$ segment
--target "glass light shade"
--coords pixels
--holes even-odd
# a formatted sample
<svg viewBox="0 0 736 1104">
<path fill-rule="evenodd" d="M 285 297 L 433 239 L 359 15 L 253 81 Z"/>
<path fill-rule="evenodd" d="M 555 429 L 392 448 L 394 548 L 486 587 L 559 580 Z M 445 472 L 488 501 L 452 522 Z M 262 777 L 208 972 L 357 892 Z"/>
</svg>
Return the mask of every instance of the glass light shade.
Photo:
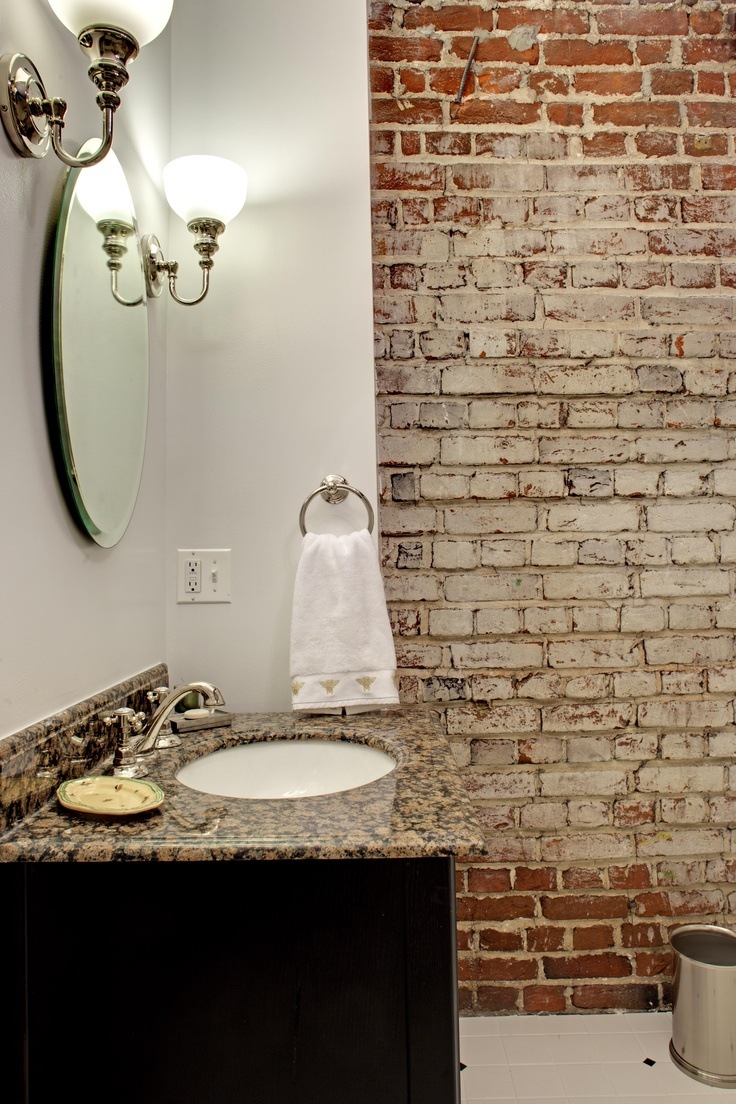
<svg viewBox="0 0 736 1104">
<path fill-rule="evenodd" d="M 90 26 L 109 26 L 124 30 L 133 36 L 141 47 L 156 38 L 168 23 L 173 6 L 173 0 L 48 0 L 49 5 L 61 22 L 76 36 Z"/>
<path fill-rule="evenodd" d="M 168 164 L 163 171 L 164 187 L 167 200 L 172 209 L 187 223 L 198 218 L 214 218 L 226 224 L 238 214 L 245 202 L 247 191 L 247 175 L 241 167 L 233 162 L 220 157 L 197 155 L 192 155 L 176 159 Z"/>
<path fill-rule="evenodd" d="M 129 224 L 132 207 L 132 197 L 121 165 L 113 150 L 110 150 L 103 160 L 97 164 L 81 170 L 75 186 L 75 196 L 96 224 L 105 219 L 120 221 Z M 94 149 L 99 145 L 97 139 L 83 145 L 79 155 L 84 152 L 87 145 Z"/>
</svg>

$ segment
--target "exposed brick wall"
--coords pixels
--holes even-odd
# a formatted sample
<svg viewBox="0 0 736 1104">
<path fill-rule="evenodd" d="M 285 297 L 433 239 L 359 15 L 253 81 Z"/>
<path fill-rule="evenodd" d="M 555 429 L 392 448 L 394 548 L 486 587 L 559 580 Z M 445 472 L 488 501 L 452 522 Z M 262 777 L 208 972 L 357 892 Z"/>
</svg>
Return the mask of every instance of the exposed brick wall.
<svg viewBox="0 0 736 1104">
<path fill-rule="evenodd" d="M 488 837 L 490 860 L 460 867 L 461 1004 L 466 1013 L 665 1007 L 669 999 L 668 931 L 685 920 L 733 922 L 736 913 L 734 663 L 736 534 L 736 322 L 735 1 L 478 0 L 474 3 L 376 1 L 370 19 L 373 107 L 375 307 L 385 583 L 396 634 L 403 698 L 440 711 Z M 481 40 L 461 104 L 455 98 L 474 35 Z"/>
</svg>

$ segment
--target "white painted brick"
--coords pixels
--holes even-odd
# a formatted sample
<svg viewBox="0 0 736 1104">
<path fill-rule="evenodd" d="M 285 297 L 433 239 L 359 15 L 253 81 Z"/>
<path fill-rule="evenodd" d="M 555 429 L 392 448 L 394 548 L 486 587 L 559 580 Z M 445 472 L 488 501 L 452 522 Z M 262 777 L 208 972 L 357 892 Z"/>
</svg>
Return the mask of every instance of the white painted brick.
<svg viewBox="0 0 736 1104">
<path fill-rule="evenodd" d="M 524 608 L 524 632 L 538 634 L 561 634 L 570 632 L 572 628 L 572 620 L 571 613 L 564 608 L 555 606 L 536 606 Z"/>
<path fill-rule="evenodd" d="M 688 534 L 718 530 L 731 530 L 736 516 L 736 508 L 728 503 L 721 502 L 693 503 L 668 503 L 647 506 L 646 511 L 647 524 L 650 531 Z"/>
<path fill-rule="evenodd" d="M 726 840 L 723 830 L 701 828 L 664 831 L 659 830 L 653 833 L 640 833 L 637 842 L 637 852 L 640 857 L 672 856 L 686 856 L 704 854 L 721 853 L 725 850 Z"/>
<path fill-rule="evenodd" d="M 581 732 L 612 731 L 626 727 L 634 721 L 634 707 L 629 703 L 613 703 L 601 702 L 592 705 L 568 704 L 546 707 L 542 710 L 542 731 L 547 732 Z"/>
<path fill-rule="evenodd" d="M 694 536 L 692 537 L 674 537 L 671 546 L 671 554 L 673 563 L 682 565 L 715 563 L 717 558 L 715 546 L 711 540 L 704 536 Z"/>
<path fill-rule="evenodd" d="M 523 469 L 518 472 L 518 488 L 520 496 L 528 498 L 555 498 L 564 497 L 567 492 L 564 473 L 556 470 L 543 470 L 538 468 L 533 470 Z"/>
<path fill-rule="evenodd" d="M 611 821 L 611 804 L 605 801 L 573 800 L 568 803 L 568 817 L 570 826 L 578 828 L 590 828 L 607 826 Z"/>
<path fill-rule="evenodd" d="M 702 595 L 720 595 L 729 593 L 730 584 L 728 571 L 717 568 L 674 568 L 670 570 L 643 569 L 640 577 L 642 597 Z"/>
<path fill-rule="evenodd" d="M 535 457 L 535 448 L 533 439 L 520 435 L 510 435 L 476 436 L 458 435 L 443 437 L 441 443 L 441 462 L 446 465 L 524 464 L 532 461 Z"/>
<path fill-rule="evenodd" d="M 681 497 L 701 497 L 709 494 L 709 479 L 712 468 L 708 465 L 704 467 L 669 469 L 664 471 L 664 496 Z"/>
<path fill-rule="evenodd" d="M 440 297 L 440 316 L 443 321 L 475 324 L 481 324 L 485 322 L 533 320 L 535 316 L 536 306 L 534 293 L 526 288 L 501 292 L 485 292 L 481 294 L 469 292 L 447 292 Z"/>
<path fill-rule="evenodd" d="M 636 531 L 639 527 L 640 509 L 637 504 L 626 502 L 608 502 L 602 503 L 565 503 L 551 506 L 548 513 L 548 527 L 550 531 L 603 532 L 611 532 Z"/>
<path fill-rule="evenodd" d="M 689 434 L 677 434 L 674 430 L 667 433 L 638 438 L 633 444 L 635 458 L 644 463 L 674 463 L 681 462 L 718 461 L 728 459 L 728 443 L 724 438 L 711 434 L 707 436 L 697 436 Z"/>
<path fill-rule="evenodd" d="M 681 602 L 670 605 L 668 612 L 668 624 L 671 629 L 678 630 L 709 629 L 714 627 L 714 608 L 708 604 L 702 604 Z"/>
<path fill-rule="evenodd" d="M 461 609 L 431 609 L 429 613 L 429 635 L 444 637 L 456 637 L 460 638 L 471 635 L 473 629 L 473 614 L 471 610 Z"/>
<path fill-rule="evenodd" d="M 517 497 L 518 489 L 518 477 L 515 472 L 497 471 L 480 471 L 470 477 L 469 496 L 474 499 L 512 499 Z"/>
<path fill-rule="evenodd" d="M 563 802 L 541 801 L 536 801 L 523 806 L 521 812 L 521 825 L 524 829 L 545 831 L 563 828 L 567 823 L 567 804 Z"/>
<path fill-rule="evenodd" d="M 532 564 L 540 566 L 569 566 L 578 562 L 578 543 L 573 541 L 556 539 L 547 539 L 540 537 L 533 540 L 532 545 Z M 734 554 L 734 560 L 736 560 L 736 543 L 735 541 Z"/>
<path fill-rule="evenodd" d="M 636 377 L 632 369 L 626 365 L 609 364 L 546 368 L 539 372 L 539 388 L 541 393 L 569 395 L 607 394 L 622 395 L 632 393 L 636 388 Z"/>
<path fill-rule="evenodd" d="M 469 355 L 474 358 L 497 357 L 513 356 L 516 351 L 518 339 L 518 334 L 516 330 L 491 329 L 484 329 L 472 328 L 469 332 Z"/>
<path fill-rule="evenodd" d="M 444 570 L 449 569 L 471 569 L 479 565 L 479 551 L 477 543 L 472 541 L 452 540 L 438 540 L 434 541 L 432 548 L 433 566 L 438 569 Z"/>
<path fill-rule="evenodd" d="M 459 669 L 468 668 L 527 668 L 540 666 L 543 652 L 542 645 L 534 642 L 514 640 L 451 645 L 451 652 L 454 666 Z"/>
<path fill-rule="evenodd" d="M 442 393 L 447 394 L 487 394 L 524 393 L 534 392 L 534 371 L 532 367 L 524 365 L 505 364 L 501 361 L 467 365 L 452 364 L 442 370 L 441 377 Z M 477 355 L 482 358 L 485 354 L 481 352 Z"/>
<path fill-rule="evenodd" d="M 495 606 L 481 609 L 476 612 L 475 631 L 479 636 L 493 635 L 511 635 L 520 632 L 521 626 L 521 612 L 518 608 Z"/>
<path fill-rule="evenodd" d="M 517 407 L 515 402 L 492 399 L 470 402 L 468 409 L 468 420 L 470 428 L 498 428 L 503 429 L 514 428 L 517 420 L 516 415 Z"/>
<path fill-rule="evenodd" d="M 528 548 L 526 542 L 518 540 L 499 539 L 495 540 L 481 540 L 481 565 L 496 567 L 521 567 L 528 561 Z"/>
<path fill-rule="evenodd" d="M 541 597 L 541 580 L 538 576 L 527 573 L 508 572 L 488 574 L 479 572 L 456 574 L 447 577 L 444 584 L 445 596 L 451 602 L 474 601 L 472 602 L 517 600 L 522 601 Z"/>
<path fill-rule="evenodd" d="M 589 538 L 581 541 L 579 548 L 578 561 L 581 565 L 616 565 L 624 562 L 624 543 L 620 541 L 611 539 L 597 539 Z"/>
<path fill-rule="evenodd" d="M 619 610 L 618 606 L 585 605 L 573 607 L 573 629 L 574 633 L 614 632 L 618 630 L 620 622 L 619 615 Z"/>
<path fill-rule="evenodd" d="M 657 497 L 660 478 L 659 470 L 646 467 L 627 466 L 616 470 L 614 476 L 615 493 L 619 496 L 628 497 Z"/>
<path fill-rule="evenodd" d="M 567 741 L 567 762 L 574 763 L 606 762 L 612 760 L 613 745 L 610 740 L 604 737 L 573 737 Z"/>
<path fill-rule="evenodd" d="M 627 597 L 631 592 L 630 578 L 626 572 L 612 570 L 607 572 L 595 572 L 577 571 L 573 573 L 565 572 L 549 572 L 545 574 L 543 584 L 545 599 L 554 600 L 596 598 L 601 599 Z"/>
<path fill-rule="evenodd" d="M 566 411 L 565 425 L 569 428 L 604 428 L 615 427 L 617 423 L 618 407 L 615 401 L 584 400 L 568 401 L 565 407 Z"/>
<path fill-rule="evenodd" d="M 581 701 L 599 701 L 610 696 L 612 683 L 611 676 L 607 674 L 599 675 L 587 674 L 567 679 L 564 689 L 564 696 L 569 699 Z"/>
<path fill-rule="evenodd" d="M 686 664 L 699 665 L 728 663 L 734 656 L 734 640 L 732 635 L 708 636 L 695 636 L 673 635 L 666 637 L 657 637 L 645 640 L 644 645 L 647 662 L 652 665 L 669 664 Z"/>
<path fill-rule="evenodd" d="M 641 659 L 641 648 L 637 641 L 624 638 L 580 638 L 575 640 L 550 642 L 548 649 L 548 662 L 552 668 L 606 668 L 611 670 L 638 666 Z"/>
<path fill-rule="evenodd" d="M 567 770 L 548 770 L 540 778 L 540 796 L 545 797 L 606 795 L 609 796 L 619 796 L 628 792 L 628 772 L 618 767 L 609 766 L 594 770 L 583 770 L 571 768 Z"/>
<path fill-rule="evenodd" d="M 445 528 L 447 532 L 460 534 L 479 533 L 483 535 L 532 532 L 537 529 L 537 508 L 533 505 L 514 501 L 492 505 L 461 506 L 444 509 Z"/>
<path fill-rule="evenodd" d="M 571 833 L 563 836 L 542 838 L 540 849 L 540 854 L 542 861 L 551 863 L 584 861 L 591 862 L 611 860 L 615 859 L 626 860 L 635 858 L 636 848 L 634 838 L 628 833 L 613 832 L 599 833 L 587 832 L 579 835 Z"/>
<path fill-rule="evenodd" d="M 665 629 L 666 623 L 665 608 L 648 603 L 645 605 L 623 606 L 621 610 L 621 631 L 634 633 L 659 631 Z"/>
</svg>

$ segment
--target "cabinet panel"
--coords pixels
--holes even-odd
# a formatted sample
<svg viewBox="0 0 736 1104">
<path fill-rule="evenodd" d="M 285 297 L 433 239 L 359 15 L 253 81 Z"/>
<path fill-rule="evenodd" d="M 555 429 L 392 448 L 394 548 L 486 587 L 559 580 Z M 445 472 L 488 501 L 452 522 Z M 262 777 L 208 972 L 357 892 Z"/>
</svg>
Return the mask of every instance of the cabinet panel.
<svg viewBox="0 0 736 1104">
<path fill-rule="evenodd" d="M 27 864 L 27 960 L 29 1104 L 49 1104 L 62 1081 L 73 1088 L 77 1104 L 239 1104 L 458 1104 L 457 1039 L 452 861 L 442 860 L 332 860 L 293 862 Z"/>
</svg>

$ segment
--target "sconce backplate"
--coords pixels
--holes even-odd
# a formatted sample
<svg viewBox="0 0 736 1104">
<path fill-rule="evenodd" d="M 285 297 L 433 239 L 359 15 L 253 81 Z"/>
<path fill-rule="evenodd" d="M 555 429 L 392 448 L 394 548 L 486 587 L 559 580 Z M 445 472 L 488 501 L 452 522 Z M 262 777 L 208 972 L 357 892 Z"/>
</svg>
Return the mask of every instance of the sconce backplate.
<svg viewBox="0 0 736 1104">
<path fill-rule="evenodd" d="M 147 297 L 159 297 L 163 288 L 165 280 L 165 273 L 161 266 L 165 260 L 159 241 L 154 234 L 143 235 L 141 243 Z"/>
<path fill-rule="evenodd" d="M 37 69 L 27 56 L 17 53 L 3 55 L 0 59 L 0 116 L 11 143 L 22 156 L 41 158 L 47 153 L 51 137 L 48 120 L 41 106 L 42 102 L 47 99 L 42 79 Z"/>
</svg>

